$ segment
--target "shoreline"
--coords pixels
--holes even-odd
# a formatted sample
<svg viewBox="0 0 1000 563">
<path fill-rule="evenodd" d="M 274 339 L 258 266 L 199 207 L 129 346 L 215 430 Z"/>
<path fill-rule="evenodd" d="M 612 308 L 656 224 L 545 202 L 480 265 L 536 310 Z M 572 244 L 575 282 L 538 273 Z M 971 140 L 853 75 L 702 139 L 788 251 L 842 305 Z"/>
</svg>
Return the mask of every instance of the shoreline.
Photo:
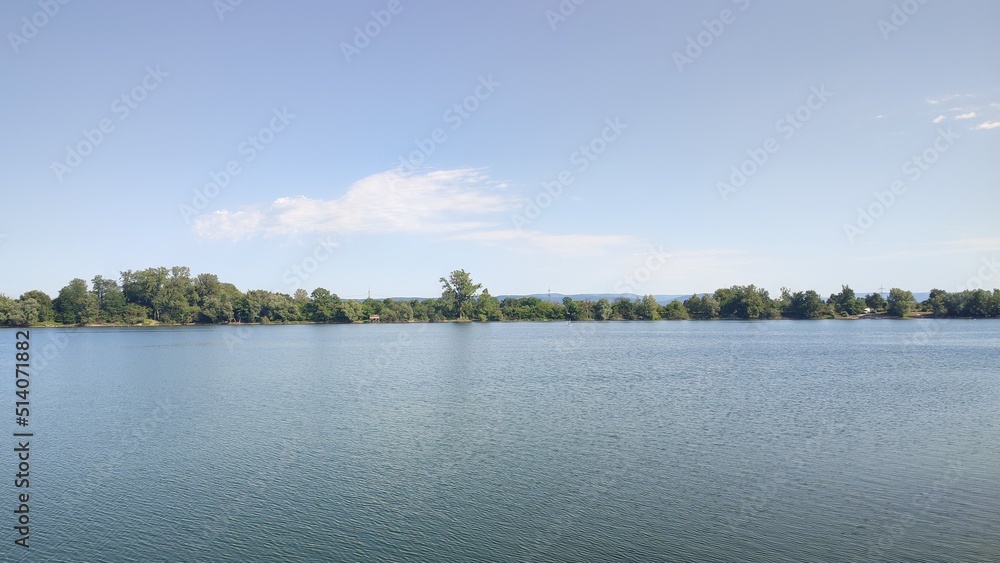
<svg viewBox="0 0 1000 563">
<path fill-rule="evenodd" d="M 364 321 L 345 323 L 332 323 L 309 321 L 254 323 L 229 322 L 225 323 L 165 323 L 157 322 L 138 324 L 116 323 L 93 323 L 78 325 L 51 323 L 43 323 L 20 327 L 10 326 L 0 328 L 17 329 L 62 328 L 127 328 L 142 329 L 171 327 L 254 326 L 335 325 L 375 325 L 379 324 L 394 325 L 422 324 L 511 323 L 603 323 L 612 322 L 631 323 L 682 322 L 686 321 L 695 322 L 763 322 L 782 321 L 801 322 L 824 321 L 885 320 L 895 320 L 902 321 L 918 319 L 953 320 L 978 320 L 974 317 L 936 317 L 929 313 L 918 312 L 904 317 L 893 316 L 882 314 L 869 314 L 828 318 L 806 319 L 779 318 L 759 319 L 722 318 L 706 319 L 683 319 L 627 320 L 623 319 L 613 320 L 597 320 L 593 319 L 572 321 L 543 319 L 535 320 L 522 320 L 518 319 L 485 321 L 469 319 L 449 319 L 437 321 L 372 322 Z"/>
</svg>

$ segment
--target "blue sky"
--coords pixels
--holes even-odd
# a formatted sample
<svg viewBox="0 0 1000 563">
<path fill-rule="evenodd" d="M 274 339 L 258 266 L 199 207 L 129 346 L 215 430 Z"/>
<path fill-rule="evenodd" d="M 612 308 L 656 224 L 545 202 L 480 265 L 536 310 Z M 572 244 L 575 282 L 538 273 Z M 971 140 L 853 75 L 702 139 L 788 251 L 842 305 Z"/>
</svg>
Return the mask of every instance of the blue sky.
<svg viewBox="0 0 1000 563">
<path fill-rule="evenodd" d="M 0 136 L 3 211 L 0 220 L 0 290 L 11 296 L 36 288 L 54 294 L 72 278 L 116 277 L 121 270 L 182 264 L 240 286 L 286 292 L 323 286 L 344 297 L 437 296 L 440 276 L 463 267 L 495 294 L 551 291 L 680 294 L 745 283 L 831 293 L 846 282 L 861 293 L 895 285 L 918 291 L 1000 286 L 1000 273 L 990 268 L 1000 253 L 1000 60 L 1000 4 L 991 1 L 697 2 L 423 2 L 410 0 L 349 2 L 202 1 L 66 3 L 17 0 L 0 5 L 4 135 Z"/>
</svg>

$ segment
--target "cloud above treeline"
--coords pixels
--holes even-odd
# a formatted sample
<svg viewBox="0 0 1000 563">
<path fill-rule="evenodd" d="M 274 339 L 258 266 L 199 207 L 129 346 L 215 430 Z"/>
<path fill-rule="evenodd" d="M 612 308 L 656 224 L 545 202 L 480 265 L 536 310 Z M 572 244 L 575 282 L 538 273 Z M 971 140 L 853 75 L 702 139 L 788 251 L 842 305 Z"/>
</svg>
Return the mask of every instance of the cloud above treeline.
<svg viewBox="0 0 1000 563">
<path fill-rule="evenodd" d="M 568 255 L 598 255 L 614 247 L 638 244 L 637 239 L 626 235 L 570 234 L 548 233 L 536 230 L 512 228 L 510 217 L 523 206 L 523 200 L 511 192 L 506 184 L 491 180 L 482 170 L 467 168 L 408 174 L 395 170 L 378 173 L 360 180 L 349 186 L 341 198 L 325 200 L 300 196 L 282 197 L 268 203 L 235 210 L 221 210 L 200 215 L 194 220 L 193 231 L 199 237 L 234 241 L 309 234 L 362 235 L 403 234 L 433 236 L 439 239 L 471 241 L 489 245 L 503 245 L 524 251 Z"/>
</svg>

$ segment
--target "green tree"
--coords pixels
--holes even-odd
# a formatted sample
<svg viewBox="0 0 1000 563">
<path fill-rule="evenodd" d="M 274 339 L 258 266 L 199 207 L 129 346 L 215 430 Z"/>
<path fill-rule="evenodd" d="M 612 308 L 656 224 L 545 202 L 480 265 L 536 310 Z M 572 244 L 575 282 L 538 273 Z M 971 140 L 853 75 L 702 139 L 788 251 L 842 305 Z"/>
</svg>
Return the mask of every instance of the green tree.
<svg viewBox="0 0 1000 563">
<path fill-rule="evenodd" d="M 198 312 L 196 291 L 191 279 L 189 267 L 175 266 L 170 269 L 169 276 L 163 286 L 163 290 L 160 295 L 160 303 L 162 314 L 165 320 L 180 323 L 192 323 Z"/>
<path fill-rule="evenodd" d="M 17 305 L 15 301 L 0 293 L 0 326 L 14 326 L 14 321 L 12 320 L 15 314 L 14 311 Z"/>
<path fill-rule="evenodd" d="M 238 290 L 234 291 L 235 287 L 230 288 L 231 284 L 224 284 L 219 281 L 218 276 L 214 274 L 202 273 L 195 277 L 192 282 L 196 297 L 195 304 L 197 311 L 196 319 L 198 322 L 219 323 L 229 322 L 235 318 L 234 304 L 242 294 Z"/>
<path fill-rule="evenodd" d="M 659 313 L 659 305 L 652 295 L 644 295 L 641 299 L 637 299 L 634 308 L 634 313 L 636 318 L 642 320 L 657 320 L 660 318 Z"/>
<path fill-rule="evenodd" d="M 454 303 L 458 319 L 462 319 L 470 309 L 471 304 L 482 284 L 474 284 L 469 274 L 463 270 L 457 270 L 452 272 L 448 278 L 441 277 L 439 281 L 442 283 L 443 292 L 442 299 L 449 299 Z"/>
<path fill-rule="evenodd" d="M 627 297 L 622 296 L 615 299 L 612 304 L 613 318 L 624 320 L 635 320 L 635 303 Z"/>
<path fill-rule="evenodd" d="M 128 325 L 133 326 L 142 323 L 147 317 L 149 310 L 145 307 L 134 303 L 130 303 L 126 305 L 124 320 Z"/>
<path fill-rule="evenodd" d="M 948 294 L 946 291 L 934 288 L 930 292 L 928 298 L 922 305 L 935 316 L 947 316 L 948 312 L 947 302 Z"/>
<path fill-rule="evenodd" d="M 38 322 L 39 318 L 39 303 L 33 298 L 27 298 L 16 300 L 16 301 L 0 293 L 0 326 L 7 326 L 28 327 Z"/>
<path fill-rule="evenodd" d="M 100 311 L 99 302 L 96 295 L 88 291 L 87 281 L 77 278 L 60 290 L 58 297 L 53 302 L 57 321 L 66 324 L 86 324 L 95 322 L 98 318 Z"/>
<path fill-rule="evenodd" d="M 667 303 L 663 308 L 662 317 L 668 320 L 686 320 L 690 318 L 689 312 L 681 301 L 677 300 Z"/>
<path fill-rule="evenodd" d="M 363 314 L 361 302 L 348 300 L 340 303 L 336 319 L 339 322 L 352 323 L 366 320 Z"/>
<path fill-rule="evenodd" d="M 272 321 L 285 323 L 300 320 L 298 309 L 292 296 L 286 294 L 280 293 L 267 292 L 265 304 L 265 310 L 267 318 Z"/>
<path fill-rule="evenodd" d="M 882 311 L 886 309 L 887 305 L 886 299 L 882 297 L 880 293 L 874 293 L 868 294 L 865 298 L 865 302 L 868 308 L 872 309 L 874 311 Z"/>
<path fill-rule="evenodd" d="M 891 288 L 887 304 L 887 313 L 893 316 L 904 317 L 913 309 L 916 304 L 915 298 L 910 291 L 905 291 L 899 288 Z"/>
<path fill-rule="evenodd" d="M 99 275 L 93 278 L 91 282 L 92 292 L 97 298 L 101 318 L 105 321 L 114 323 L 123 321 L 125 315 L 126 301 L 125 297 L 116 280 L 105 278 Z"/>
<path fill-rule="evenodd" d="M 99 305 L 101 311 L 101 315 L 107 322 L 118 323 L 122 322 L 125 317 L 127 304 L 123 292 L 116 286 L 106 293 L 104 298 Z"/>
<path fill-rule="evenodd" d="M 797 292 L 791 295 L 789 303 L 783 313 L 786 317 L 794 319 L 812 319 L 819 318 L 824 315 L 824 304 L 821 297 L 814 290 L 809 290 L 804 292 Z"/>
<path fill-rule="evenodd" d="M 962 293 L 967 293 L 962 313 L 962 316 L 973 318 L 985 318 L 990 316 L 990 304 L 991 298 L 990 293 L 982 289 L 976 289 Z"/>
<path fill-rule="evenodd" d="M 38 290 L 33 290 L 25 293 L 20 296 L 19 301 L 24 301 L 28 299 L 32 299 L 37 303 L 38 309 L 38 322 L 50 322 L 55 320 L 55 312 L 52 300 L 45 292 Z"/>
<path fill-rule="evenodd" d="M 753 284 L 745 286 L 733 286 L 727 289 L 720 289 L 715 292 L 715 297 L 719 302 L 719 315 L 724 318 L 753 319 L 766 318 L 773 306 L 766 290 L 757 288 Z"/>
<path fill-rule="evenodd" d="M 503 320 L 503 313 L 498 299 L 490 294 L 488 289 L 484 289 L 482 293 L 477 299 L 476 308 L 477 314 L 480 320 L 489 321 L 498 321 Z"/>
<path fill-rule="evenodd" d="M 828 303 L 832 305 L 837 313 L 846 316 L 850 316 L 857 315 L 863 312 L 863 307 L 860 307 L 854 291 L 847 285 L 842 285 L 842 289 L 840 293 L 830 295 Z"/>
<path fill-rule="evenodd" d="M 701 297 L 694 293 L 692 297 L 684 301 L 683 305 L 687 310 L 692 318 L 699 319 L 714 319 L 719 317 L 719 302 L 711 293 Z M 729 290 L 720 290 L 724 292 Z"/>
<path fill-rule="evenodd" d="M 599 298 L 595 306 L 594 315 L 596 320 L 611 320 L 614 314 L 611 302 L 607 298 Z"/>
<path fill-rule="evenodd" d="M 160 321 L 165 303 L 164 288 L 170 272 L 166 267 L 158 267 L 134 272 L 130 270 L 121 272 L 121 286 L 127 303 L 136 303 L 149 309 L 152 319 Z"/>
</svg>

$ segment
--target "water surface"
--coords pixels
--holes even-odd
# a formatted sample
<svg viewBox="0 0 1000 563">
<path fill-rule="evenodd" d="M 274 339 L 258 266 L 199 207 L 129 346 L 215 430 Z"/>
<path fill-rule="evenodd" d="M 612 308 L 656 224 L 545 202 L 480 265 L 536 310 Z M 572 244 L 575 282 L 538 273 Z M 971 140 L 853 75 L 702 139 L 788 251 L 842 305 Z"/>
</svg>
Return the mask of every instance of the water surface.
<svg viewBox="0 0 1000 563">
<path fill-rule="evenodd" d="M 261 561 L 454 560 L 533 561 L 628 560 L 1000 560 L 1000 369 L 1000 321 L 883 321 L 548 323 L 211 327 L 32 330 L 36 354 L 49 345 L 32 378 L 32 546 L 27 558 L 9 542 L 1 551 L 31 561 Z M 13 331 L 1 331 L 4 349 L 13 347 Z"/>
</svg>

